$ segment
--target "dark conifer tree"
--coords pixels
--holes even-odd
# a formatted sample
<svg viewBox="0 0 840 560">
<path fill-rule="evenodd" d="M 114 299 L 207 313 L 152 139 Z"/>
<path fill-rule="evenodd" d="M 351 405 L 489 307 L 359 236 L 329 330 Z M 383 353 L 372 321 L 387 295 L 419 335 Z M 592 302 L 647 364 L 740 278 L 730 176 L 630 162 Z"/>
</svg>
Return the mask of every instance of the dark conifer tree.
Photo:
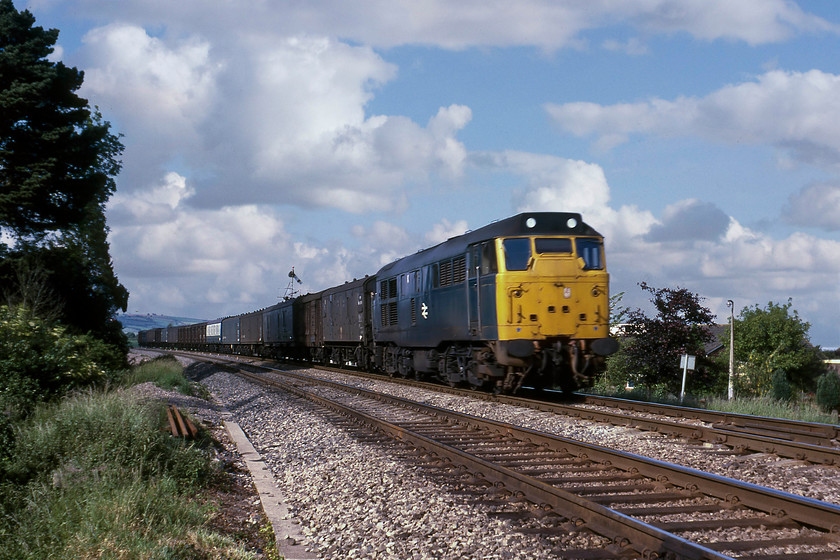
<svg viewBox="0 0 840 560">
<path fill-rule="evenodd" d="M 115 177 L 121 168 L 119 157 L 123 149 L 118 136 L 110 132 L 110 124 L 90 108 L 87 100 L 76 95 L 85 78 L 83 72 L 47 58 L 54 50 L 59 31 L 35 26 L 35 17 L 28 11 L 18 11 L 10 0 L 0 0 L 0 230 L 15 241 L 9 246 L 0 246 L 0 285 L 4 285 L 6 301 L 14 301 L 16 295 L 26 291 L 26 286 L 20 286 L 21 268 L 41 270 L 40 280 L 51 288 L 60 321 L 80 331 L 91 332 L 107 339 L 119 338 L 112 321 L 115 311 L 126 308 L 128 293 L 115 276 L 109 253 L 104 205 L 115 190 Z"/>
</svg>

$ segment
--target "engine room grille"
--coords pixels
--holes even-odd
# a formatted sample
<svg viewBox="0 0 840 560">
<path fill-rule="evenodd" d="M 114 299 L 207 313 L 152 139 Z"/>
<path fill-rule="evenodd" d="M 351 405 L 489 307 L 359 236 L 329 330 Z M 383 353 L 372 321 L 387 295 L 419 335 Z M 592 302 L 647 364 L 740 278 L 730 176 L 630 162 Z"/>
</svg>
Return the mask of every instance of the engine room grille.
<svg viewBox="0 0 840 560">
<path fill-rule="evenodd" d="M 466 255 L 462 255 L 450 260 L 444 260 L 439 263 L 439 286 L 443 287 L 462 282 L 466 279 Z"/>
<path fill-rule="evenodd" d="M 454 283 L 458 283 L 464 281 L 466 277 L 466 256 L 462 255 L 453 259 L 453 277 Z"/>
</svg>

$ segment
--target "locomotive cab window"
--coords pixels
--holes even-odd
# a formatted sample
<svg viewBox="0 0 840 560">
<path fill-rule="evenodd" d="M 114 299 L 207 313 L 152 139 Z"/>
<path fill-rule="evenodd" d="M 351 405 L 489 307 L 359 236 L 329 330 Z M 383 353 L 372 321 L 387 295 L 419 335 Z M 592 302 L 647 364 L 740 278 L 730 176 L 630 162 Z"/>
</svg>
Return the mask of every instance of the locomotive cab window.
<svg viewBox="0 0 840 560">
<path fill-rule="evenodd" d="M 503 240 L 503 248 L 505 259 L 505 266 L 508 271 L 522 271 L 527 270 L 531 259 L 531 243 L 529 238 L 509 238 Z"/>
<path fill-rule="evenodd" d="M 584 270 L 600 270 L 604 269 L 604 262 L 602 256 L 602 244 L 601 240 L 592 238 L 577 238 L 575 243 L 578 256 L 584 260 Z"/>
<path fill-rule="evenodd" d="M 535 251 L 539 254 L 569 254 L 573 253 L 572 242 L 570 238 L 535 238 Z"/>
</svg>

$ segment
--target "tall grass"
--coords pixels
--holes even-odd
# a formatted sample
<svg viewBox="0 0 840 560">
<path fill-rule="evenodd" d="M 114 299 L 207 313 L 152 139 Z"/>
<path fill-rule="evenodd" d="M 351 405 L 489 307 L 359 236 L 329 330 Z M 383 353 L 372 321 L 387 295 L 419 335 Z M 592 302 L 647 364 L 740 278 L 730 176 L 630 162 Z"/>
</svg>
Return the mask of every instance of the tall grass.
<svg viewBox="0 0 840 560">
<path fill-rule="evenodd" d="M 0 560 L 57 558 L 182 559 L 249 558 L 247 554 L 224 538 L 208 534 L 202 527 L 208 512 L 207 507 L 194 502 L 192 496 L 212 475 L 209 453 L 193 445 L 188 445 L 162 431 L 163 405 L 150 404 L 120 390 L 103 394 L 92 392 L 75 395 L 56 405 L 39 409 L 28 421 L 15 427 L 13 448 L 0 465 Z"/>
<path fill-rule="evenodd" d="M 153 382 L 163 389 L 172 390 L 177 390 L 184 394 L 191 395 L 195 394 L 194 386 L 186 378 L 183 373 L 183 368 L 173 356 L 162 356 L 144 363 L 128 372 L 121 380 L 121 385 L 125 387 L 147 382 Z"/>
<path fill-rule="evenodd" d="M 638 386 L 631 391 L 618 390 L 613 387 L 601 386 L 592 387 L 588 392 L 595 394 L 645 402 L 687 406 L 733 413 L 789 419 L 810 422 L 838 424 L 838 413 L 827 413 L 811 400 L 803 399 L 784 402 L 769 397 L 743 397 L 730 400 L 716 396 L 701 397 L 686 395 L 684 402 L 680 402 L 679 397 L 669 393 L 664 386 L 656 386 L 652 388 Z"/>
<path fill-rule="evenodd" d="M 838 413 L 826 413 L 815 404 L 809 401 L 782 402 L 768 397 L 760 398 L 736 398 L 731 401 L 722 398 L 712 397 L 706 402 L 706 408 L 720 411 L 778 418 L 784 418 L 809 422 L 838 424 Z"/>
</svg>

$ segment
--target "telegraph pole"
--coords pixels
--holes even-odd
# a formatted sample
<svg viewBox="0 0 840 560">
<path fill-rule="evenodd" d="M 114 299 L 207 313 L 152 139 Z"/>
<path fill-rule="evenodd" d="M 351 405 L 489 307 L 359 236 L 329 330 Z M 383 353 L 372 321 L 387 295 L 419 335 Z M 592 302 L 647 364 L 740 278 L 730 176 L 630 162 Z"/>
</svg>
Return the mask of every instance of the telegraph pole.
<svg viewBox="0 0 840 560">
<path fill-rule="evenodd" d="M 727 300 L 727 305 L 730 309 L 730 337 L 729 360 L 728 398 L 731 401 L 734 397 L 734 301 L 730 299 L 731 300 Z"/>
</svg>

